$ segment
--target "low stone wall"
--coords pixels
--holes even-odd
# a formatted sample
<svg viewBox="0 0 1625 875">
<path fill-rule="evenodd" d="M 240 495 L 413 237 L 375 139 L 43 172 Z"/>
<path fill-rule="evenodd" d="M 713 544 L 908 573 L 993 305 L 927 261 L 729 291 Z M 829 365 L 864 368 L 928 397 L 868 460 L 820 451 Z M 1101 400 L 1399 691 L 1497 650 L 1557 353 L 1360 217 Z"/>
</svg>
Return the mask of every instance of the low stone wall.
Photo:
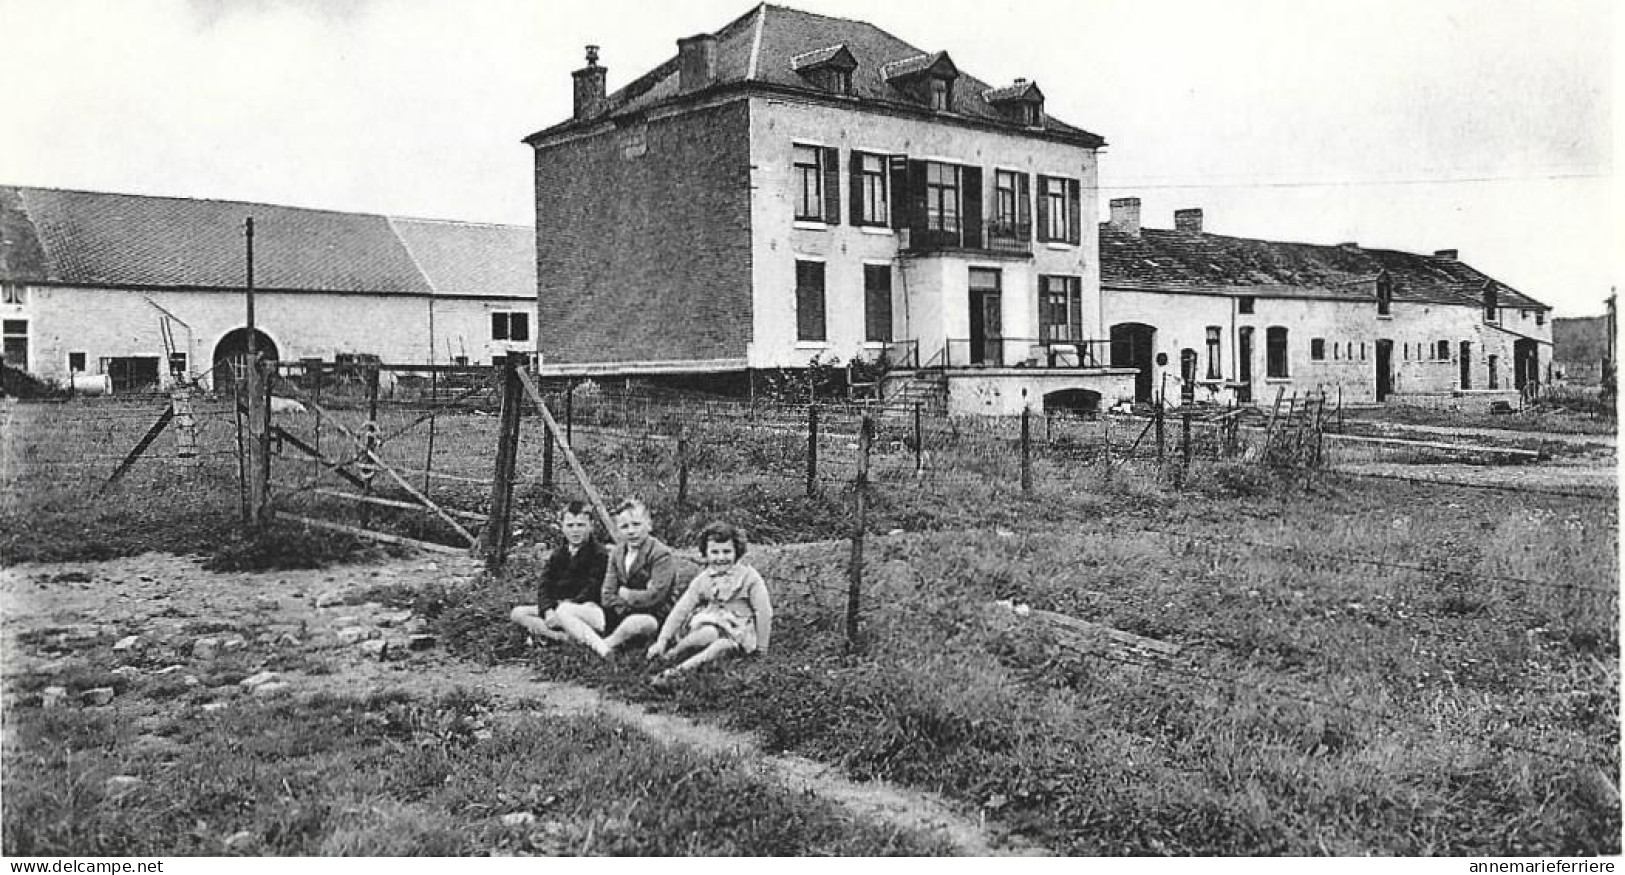
<svg viewBox="0 0 1625 875">
<path fill-rule="evenodd" d="M 976 368 L 947 371 L 948 395 L 948 413 L 952 415 L 1017 416 L 1028 405 L 1035 411 L 1045 410 L 1044 397 L 1053 393 L 1073 391 L 1092 392 L 1099 396 L 1097 409 L 1112 407 L 1122 400 L 1133 401 L 1135 369 L 1101 369 L 1082 372 L 1016 368 Z"/>
<path fill-rule="evenodd" d="M 1425 393 L 1392 393 L 1387 401 L 1392 405 L 1457 410 L 1472 412 L 1488 412 L 1495 401 L 1507 402 L 1514 410 L 1522 406 L 1521 393 L 1515 389 L 1454 390 L 1449 392 Z"/>
</svg>

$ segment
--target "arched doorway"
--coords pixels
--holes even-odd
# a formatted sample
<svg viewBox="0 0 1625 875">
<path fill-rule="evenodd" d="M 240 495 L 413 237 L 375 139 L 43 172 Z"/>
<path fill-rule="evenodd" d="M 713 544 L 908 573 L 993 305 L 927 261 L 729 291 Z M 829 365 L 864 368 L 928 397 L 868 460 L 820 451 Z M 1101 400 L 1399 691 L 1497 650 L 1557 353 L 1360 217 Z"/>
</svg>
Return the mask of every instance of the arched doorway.
<svg viewBox="0 0 1625 875">
<path fill-rule="evenodd" d="M 214 371 L 215 386 L 220 386 L 231 380 L 233 372 L 231 362 L 246 358 L 248 350 L 248 329 L 244 327 L 228 332 L 217 344 L 213 353 L 212 360 Z M 279 352 L 273 341 L 263 332 L 255 329 L 256 351 L 267 360 L 279 360 Z"/>
<path fill-rule="evenodd" d="M 1135 402 L 1150 402 L 1153 398 L 1153 351 L 1156 328 L 1142 323 L 1121 323 L 1111 327 L 1109 336 L 1111 345 L 1110 362 L 1112 368 L 1137 368 L 1135 380 Z"/>
<path fill-rule="evenodd" d="M 1100 409 L 1101 396 L 1099 392 L 1078 388 L 1051 392 L 1043 396 L 1043 407 L 1046 412 L 1063 412 L 1077 414 L 1092 414 Z"/>
</svg>

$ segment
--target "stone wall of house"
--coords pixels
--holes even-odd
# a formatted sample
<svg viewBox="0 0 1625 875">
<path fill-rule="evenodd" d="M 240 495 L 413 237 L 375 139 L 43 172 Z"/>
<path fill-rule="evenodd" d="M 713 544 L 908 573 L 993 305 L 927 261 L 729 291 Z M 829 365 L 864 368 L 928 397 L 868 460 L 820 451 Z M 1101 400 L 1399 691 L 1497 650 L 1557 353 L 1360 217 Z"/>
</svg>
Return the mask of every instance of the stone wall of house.
<svg viewBox="0 0 1625 875">
<path fill-rule="evenodd" d="M 1279 389 L 1287 394 L 1325 391 L 1352 403 L 1376 402 L 1377 341 L 1392 340 L 1393 391 L 1399 395 L 1447 394 L 1461 388 L 1461 343 L 1468 342 L 1472 390 L 1490 389 L 1493 356 L 1496 387 L 1504 389 L 1514 386 L 1514 342 L 1523 337 L 1540 342 L 1539 379 L 1546 380 L 1550 358 L 1550 322 L 1538 326 L 1533 316 L 1513 308 L 1500 309 L 1496 325 L 1483 322 L 1483 309 L 1469 306 L 1395 302 L 1389 317 L 1378 316 L 1375 301 L 1255 297 L 1254 314 L 1240 314 L 1236 296 L 1162 293 L 1112 289 L 1104 294 L 1108 324 L 1136 322 L 1155 326 L 1155 352 L 1166 355 L 1166 364 L 1155 368 L 1153 387 L 1167 385 L 1167 398 L 1175 398 L 1180 385 L 1180 356 L 1184 348 L 1196 352 L 1198 381 L 1208 375 L 1207 327 L 1221 328 L 1221 373 L 1226 380 L 1238 379 L 1239 330 L 1253 328 L 1252 370 L 1254 402 L 1270 403 Z M 1272 379 L 1267 372 L 1268 328 L 1287 328 L 1287 375 Z M 1313 340 L 1323 340 L 1323 358 L 1313 358 Z M 1437 357 L 1439 341 L 1446 341 L 1448 356 Z"/>
<path fill-rule="evenodd" d="M 1001 318 L 1004 337 L 1038 337 L 1038 275 L 1079 276 L 1082 290 L 1082 330 L 1086 336 L 1104 337 L 1099 301 L 1096 155 L 1089 149 L 1007 133 L 974 129 L 931 120 L 801 101 L 788 97 L 752 97 L 750 136 L 752 203 L 754 309 L 757 315 L 750 359 L 752 367 L 802 366 L 815 355 L 845 359 L 873 353 L 876 345 L 865 343 L 864 263 L 892 264 L 893 338 L 919 340 L 921 360 L 930 360 L 950 338 L 964 342 L 969 336 L 968 269 L 974 267 L 998 269 L 1002 279 Z M 1035 199 L 1038 174 L 1078 179 L 1081 193 L 1081 243 L 1033 243 L 1033 257 L 1020 259 L 953 254 L 911 258 L 898 264 L 899 234 L 891 229 L 855 226 L 849 217 L 852 150 L 981 167 L 983 220 L 993 217 L 995 169 L 1029 173 Z M 796 222 L 793 150 L 797 144 L 838 148 L 841 221 L 838 225 Z M 825 262 L 826 339 L 823 343 L 798 342 L 796 335 L 795 262 L 799 258 Z M 1026 358 L 1027 349 L 1011 343 L 1006 350 L 1006 364 Z"/>
<path fill-rule="evenodd" d="M 603 125 L 594 132 L 536 149 L 535 161 L 540 351 L 548 363 L 595 362 L 669 362 L 674 360 L 736 358 L 743 369 L 753 312 L 750 291 L 750 156 L 748 150 L 749 106 L 742 98 L 672 114 L 653 113 L 646 121 L 617 126 Z"/>
</svg>

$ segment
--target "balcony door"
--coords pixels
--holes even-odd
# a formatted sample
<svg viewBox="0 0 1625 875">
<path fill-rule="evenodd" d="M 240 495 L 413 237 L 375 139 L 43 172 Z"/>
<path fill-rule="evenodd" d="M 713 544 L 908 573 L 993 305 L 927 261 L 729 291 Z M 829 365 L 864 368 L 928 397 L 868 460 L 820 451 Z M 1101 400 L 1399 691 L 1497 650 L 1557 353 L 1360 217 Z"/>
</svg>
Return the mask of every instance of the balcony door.
<svg viewBox="0 0 1625 875">
<path fill-rule="evenodd" d="M 1000 270 L 971 267 L 969 277 L 969 305 L 970 363 L 975 364 L 1002 364 L 1002 291 Z"/>
</svg>

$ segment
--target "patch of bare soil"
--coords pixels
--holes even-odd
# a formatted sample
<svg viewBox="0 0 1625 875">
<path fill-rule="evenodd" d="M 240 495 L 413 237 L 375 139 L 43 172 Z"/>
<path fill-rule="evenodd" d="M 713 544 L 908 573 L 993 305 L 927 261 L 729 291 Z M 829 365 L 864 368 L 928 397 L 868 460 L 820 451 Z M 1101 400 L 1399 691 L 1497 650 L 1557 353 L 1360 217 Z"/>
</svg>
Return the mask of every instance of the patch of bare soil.
<svg viewBox="0 0 1625 875">
<path fill-rule="evenodd" d="M 540 680 L 524 665 L 484 666 L 452 658 L 427 637 L 422 619 L 368 595 L 387 594 L 392 585 L 412 587 L 433 582 L 472 586 L 480 573 L 476 563 L 456 557 L 413 558 L 384 564 L 286 572 L 219 574 L 202 570 L 199 559 L 150 554 L 112 561 L 23 565 L 0 570 L 0 674 L 5 680 L 5 706 L 15 704 L 19 678 L 68 672 L 84 648 L 116 648 L 147 653 L 139 670 L 206 675 L 208 662 L 253 638 L 282 655 L 282 664 L 299 665 L 298 655 L 310 656 L 322 673 L 293 669 L 218 686 L 216 701 L 204 708 L 230 707 L 239 697 L 261 695 L 363 694 L 395 690 L 429 698 L 461 688 L 482 690 L 495 700 L 498 718 L 539 710 L 565 714 L 599 714 L 635 726 L 654 738 L 738 757 L 744 767 L 794 792 L 808 792 L 846 807 L 857 816 L 938 835 L 967 855 L 1044 853 L 989 824 L 966 817 L 938 797 L 877 782 L 853 783 L 833 768 L 803 758 L 767 754 L 755 737 L 682 717 L 651 712 L 578 686 Z"/>
</svg>

